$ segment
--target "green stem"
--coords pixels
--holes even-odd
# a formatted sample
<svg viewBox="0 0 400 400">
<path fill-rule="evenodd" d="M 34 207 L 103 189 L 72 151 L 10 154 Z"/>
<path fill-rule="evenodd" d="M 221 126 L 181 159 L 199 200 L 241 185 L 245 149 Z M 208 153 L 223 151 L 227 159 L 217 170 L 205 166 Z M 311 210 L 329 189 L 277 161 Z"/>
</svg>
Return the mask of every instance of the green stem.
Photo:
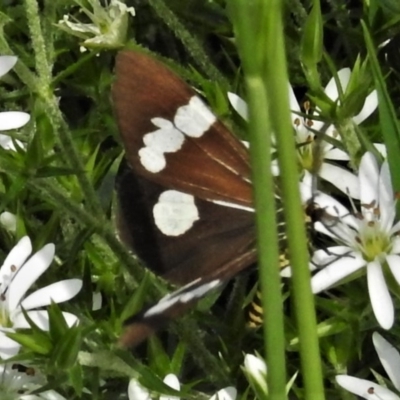
<svg viewBox="0 0 400 400">
<path fill-rule="evenodd" d="M 79 171 L 76 176 L 89 208 L 91 209 L 98 219 L 105 220 L 103 211 L 100 203 L 92 185 L 85 172 L 84 164 L 80 155 L 75 146 L 69 130 L 62 116 L 58 107 L 58 103 L 53 93 L 52 86 L 52 65 L 49 64 L 47 57 L 45 44 L 40 24 L 40 14 L 37 2 L 36 0 L 25 0 L 26 8 L 26 13 L 31 36 L 32 45 L 34 50 L 37 75 L 36 91 L 39 95 L 45 104 L 46 109 L 54 131 L 56 133 L 63 151 L 63 159 L 73 168 Z"/>
<path fill-rule="evenodd" d="M 266 55 L 265 37 L 263 30 L 267 25 L 267 15 L 270 10 L 265 5 L 265 1 L 256 1 L 232 0 L 230 10 L 233 17 L 239 48 L 244 70 L 249 106 L 250 155 L 253 174 L 254 200 L 256 211 L 256 218 L 258 253 L 258 261 L 264 313 L 264 338 L 268 368 L 268 399 L 286 399 L 286 384 L 284 331 L 281 286 L 279 272 L 279 246 L 276 204 L 275 203 L 275 187 L 271 169 L 271 141 L 272 129 L 268 112 L 269 107 L 263 67 Z"/>
<path fill-rule="evenodd" d="M 339 122 L 335 125 L 338 131 L 348 153 L 350 158 L 350 164 L 353 169 L 357 170 L 360 153 L 362 147 L 355 128 L 354 122 L 350 118 Z"/>
<path fill-rule="evenodd" d="M 323 379 L 317 333 L 317 327 L 313 295 L 311 291 L 307 238 L 304 221 L 304 214 L 299 191 L 299 178 L 295 138 L 290 120 L 289 103 L 287 88 L 288 82 L 282 21 L 282 3 L 278 0 L 270 0 L 268 9 L 266 25 L 266 42 L 265 83 L 269 99 L 274 99 L 269 104 L 269 113 L 276 139 L 281 180 L 281 184 L 288 245 L 293 277 L 293 291 L 295 308 L 300 340 L 300 352 L 305 395 L 304 399 L 313 400 L 320 400 L 324 399 Z"/>
</svg>

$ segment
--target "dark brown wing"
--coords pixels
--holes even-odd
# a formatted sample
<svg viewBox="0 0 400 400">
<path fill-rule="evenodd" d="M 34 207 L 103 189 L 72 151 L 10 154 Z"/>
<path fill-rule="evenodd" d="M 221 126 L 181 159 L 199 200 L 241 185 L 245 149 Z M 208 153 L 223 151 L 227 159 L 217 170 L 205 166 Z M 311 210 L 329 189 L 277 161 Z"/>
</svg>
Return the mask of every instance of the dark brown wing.
<svg viewBox="0 0 400 400">
<path fill-rule="evenodd" d="M 206 107 L 190 87 L 162 64 L 150 57 L 139 52 L 123 51 L 117 56 L 116 71 L 117 78 L 113 87 L 113 101 L 121 135 L 131 169 L 122 171 L 118 181 L 118 191 L 119 209 L 117 219 L 121 239 L 131 247 L 149 268 L 174 283 L 185 286 L 163 299 L 154 306 L 129 319 L 120 343 L 129 346 L 137 344 L 173 318 L 179 316 L 210 290 L 231 278 L 256 260 L 255 241 L 252 207 L 252 191 L 247 149 Z M 189 195 L 199 217 L 187 228 L 177 235 L 166 234 L 155 219 L 155 206 L 160 203 L 161 195 L 170 190 Z"/>
<path fill-rule="evenodd" d="M 192 194 L 203 199 L 212 199 L 236 203 L 246 206 L 252 206 L 252 193 L 250 179 L 250 170 L 247 150 L 218 119 L 200 136 L 192 137 L 185 134 L 182 146 L 179 150 L 165 153 L 166 166 L 160 172 L 151 172 L 144 167 L 138 153 L 144 146 L 143 136 L 156 130 L 154 118 L 162 119 L 173 124 L 179 108 L 188 104 L 192 98 L 197 96 L 194 90 L 162 64 L 147 55 L 131 51 L 123 51 L 118 54 L 116 64 L 116 80 L 113 86 L 112 95 L 121 136 L 126 150 L 127 158 L 135 173 L 164 186 Z"/>
<path fill-rule="evenodd" d="M 119 177 L 117 187 L 119 206 L 117 221 L 121 238 L 144 262 L 148 268 L 175 284 L 184 285 L 200 277 L 208 276 L 232 260 L 238 258 L 255 246 L 254 213 L 195 198 L 195 204 L 199 213 L 199 218 L 187 232 L 178 236 L 167 236 L 160 231 L 154 220 L 153 209 L 165 187 L 133 174 L 129 168 L 125 168 Z"/>
</svg>

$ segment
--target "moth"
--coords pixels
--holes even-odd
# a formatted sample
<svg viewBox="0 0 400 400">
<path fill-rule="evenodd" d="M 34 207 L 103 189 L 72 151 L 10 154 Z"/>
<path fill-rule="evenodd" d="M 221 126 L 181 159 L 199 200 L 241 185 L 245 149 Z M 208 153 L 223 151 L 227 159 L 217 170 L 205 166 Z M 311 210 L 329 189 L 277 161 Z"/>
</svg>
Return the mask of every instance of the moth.
<svg viewBox="0 0 400 400">
<path fill-rule="evenodd" d="M 209 291 L 221 285 L 256 261 L 254 215 L 248 150 L 210 110 L 196 92 L 167 67 L 152 57 L 138 51 L 125 50 L 118 54 L 116 60 L 116 79 L 112 89 L 112 99 L 128 165 L 119 178 L 117 188 L 119 207 L 117 222 L 120 237 L 150 269 L 170 282 L 182 287 L 152 307 L 126 321 L 126 329 L 120 340 L 121 345 L 133 346 L 139 343 L 172 319 L 182 314 Z"/>
</svg>

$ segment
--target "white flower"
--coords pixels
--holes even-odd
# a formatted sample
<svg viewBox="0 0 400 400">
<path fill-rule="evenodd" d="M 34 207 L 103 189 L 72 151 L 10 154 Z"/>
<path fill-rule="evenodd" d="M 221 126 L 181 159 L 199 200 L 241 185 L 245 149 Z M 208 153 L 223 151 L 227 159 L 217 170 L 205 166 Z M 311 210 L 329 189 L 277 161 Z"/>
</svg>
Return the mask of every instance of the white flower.
<svg viewBox="0 0 400 400">
<path fill-rule="evenodd" d="M 0 269 L 0 357 L 6 359 L 16 355 L 21 346 L 4 334 L 8 332 L 13 332 L 17 329 L 29 329 L 30 327 L 22 312 L 22 307 L 36 325 L 44 330 L 48 330 L 49 326 L 48 314 L 46 310 L 38 310 L 38 308 L 49 305 L 53 302 L 58 303 L 69 300 L 79 292 L 82 286 L 82 281 L 78 279 L 69 279 L 49 285 L 25 296 L 28 290 L 33 284 L 48 268 L 53 260 L 55 249 L 54 244 L 48 244 L 28 259 L 32 251 L 31 240 L 25 235 L 17 244 L 8 255 Z M 62 312 L 68 325 L 72 327 L 79 319 L 73 314 Z"/>
<path fill-rule="evenodd" d="M 325 122 L 318 120 L 306 119 L 300 116 L 301 110 L 300 106 L 296 98 L 292 87 L 288 85 L 290 107 L 292 124 L 296 132 L 296 140 L 298 147 L 298 153 L 299 163 L 304 171 L 308 171 L 314 174 L 317 172 L 320 177 L 328 181 L 342 191 L 354 198 L 358 199 L 359 190 L 356 176 L 349 171 L 337 165 L 330 163 L 329 160 L 342 161 L 348 161 L 349 157 L 346 153 L 324 140 L 315 142 L 315 134 L 310 130 L 321 132 L 330 137 L 340 141 L 340 138 L 333 125 L 325 126 Z M 363 107 L 359 114 L 351 118 L 356 125 L 360 124 L 374 112 L 378 105 L 377 98 L 377 92 L 374 90 L 366 99 Z M 247 120 L 248 116 L 247 104 L 236 95 L 232 93 L 228 93 L 228 97 L 232 106 L 243 118 Z M 351 74 L 351 70 L 347 67 L 336 72 L 343 92 L 345 92 L 349 82 Z M 337 101 L 339 94 L 335 79 L 333 77 L 328 83 L 325 89 L 325 94 L 333 101 Z M 273 171 L 276 176 L 280 173 L 276 161 L 273 165 Z M 380 147 L 378 147 L 379 152 L 384 150 Z M 318 160 L 314 159 L 318 154 Z"/>
<path fill-rule="evenodd" d="M 360 192 L 361 212 L 351 213 L 341 204 L 330 196 L 320 193 L 316 194 L 315 203 L 323 210 L 322 221 L 315 224 L 315 229 L 331 237 L 338 245 L 322 250 L 317 250 L 312 257 L 312 261 L 317 267 L 322 269 L 314 275 L 311 282 L 313 292 L 318 293 L 334 285 L 363 268 L 366 268 L 368 288 L 371 303 L 375 316 L 382 328 L 388 329 L 392 327 L 394 319 L 394 308 L 385 279 L 382 266 L 387 264 L 395 280 L 400 284 L 400 238 L 398 234 L 400 227 L 400 222 L 395 223 L 395 202 L 391 181 L 389 168 L 386 160 L 379 169 L 377 161 L 371 153 L 367 153 L 362 157 L 358 175 Z"/>
<path fill-rule="evenodd" d="M 128 396 L 129 400 L 152 400 L 149 391 L 145 388 L 134 378 L 132 378 L 129 383 L 128 388 Z M 219 390 L 215 395 L 210 398 L 210 400 L 235 400 L 237 395 L 236 389 L 232 387 L 229 387 Z M 172 374 L 167 374 L 163 381 L 163 382 L 170 387 L 175 390 L 180 391 L 180 383 L 176 375 Z M 180 398 L 175 396 L 161 395 L 158 400 L 180 400 Z"/>
<path fill-rule="evenodd" d="M 39 388 L 43 384 L 42 380 L 36 373 L 32 374 L 31 372 L 32 368 L 28 368 L 15 364 L 8 364 L 0 365 L 0 398 L 3 400 L 39 400 L 43 399 L 50 400 L 67 400 L 58 393 L 52 390 L 42 392 L 36 395 L 31 394 L 31 392 Z"/>
<path fill-rule="evenodd" d="M 172 374 L 167 374 L 163 381 L 163 382 L 170 387 L 175 390 L 178 391 L 180 390 L 180 383 L 176 375 Z M 173 396 L 168 396 L 162 395 L 161 397 L 160 395 L 160 400 L 179 400 L 179 397 Z"/>
<path fill-rule="evenodd" d="M 133 378 L 129 381 L 128 388 L 128 396 L 129 400 L 150 400 L 151 398 L 149 392 L 134 378 Z"/>
<path fill-rule="evenodd" d="M 29 114 L 23 112 L 15 111 L 6 111 L 4 112 L 0 112 L 0 131 L 5 131 L 19 128 L 23 126 L 28 122 L 30 118 Z M 17 57 L 13 56 L 0 56 L 0 77 L 6 74 L 13 68 L 17 61 Z M 14 144 L 10 136 L 2 134 L 0 134 L 0 146 L 7 150 L 15 150 Z M 22 147 L 22 143 L 18 142 L 21 147 Z"/>
<path fill-rule="evenodd" d="M 134 378 L 132 378 L 129 383 L 128 388 L 128 396 L 129 400 L 149 400 L 151 399 L 149 391 L 145 388 Z M 167 374 L 163 381 L 165 384 L 175 390 L 180 391 L 180 383 L 176 375 L 172 374 Z M 179 400 L 179 398 L 175 396 L 161 395 L 158 400 Z"/>
<path fill-rule="evenodd" d="M 118 0 L 111 0 L 107 6 L 103 7 L 102 3 L 98 0 L 88 0 L 93 11 L 83 7 L 81 11 L 93 22 L 89 23 L 82 23 L 72 17 L 74 22 L 71 21 L 69 15 L 64 15 L 63 19 L 57 24 L 61 29 L 84 40 L 81 47 L 81 48 L 116 48 L 121 47 L 125 44 L 128 25 L 128 15 L 135 16 L 135 11 L 133 7 L 128 7 L 122 2 Z"/>
<path fill-rule="evenodd" d="M 354 394 L 362 397 L 368 400 L 400 400 L 400 397 L 385 387 L 370 381 L 346 375 L 338 375 L 336 378 L 337 383 L 342 387 Z M 379 358 L 394 387 L 400 391 L 400 355 L 398 351 L 378 333 L 376 331 L 373 335 L 373 342 Z"/>
<path fill-rule="evenodd" d="M 16 215 L 11 213 L 7 211 L 6 211 L 0 214 L 0 224 L 7 230 L 13 233 L 17 232 L 16 231 L 17 225 L 17 220 Z"/>
<path fill-rule="evenodd" d="M 265 361 L 259 357 L 255 356 L 251 354 L 246 354 L 244 361 L 244 370 L 249 381 L 256 393 L 261 393 L 258 397 L 262 398 L 267 396 L 268 392 L 267 383 L 267 367 Z"/>
</svg>

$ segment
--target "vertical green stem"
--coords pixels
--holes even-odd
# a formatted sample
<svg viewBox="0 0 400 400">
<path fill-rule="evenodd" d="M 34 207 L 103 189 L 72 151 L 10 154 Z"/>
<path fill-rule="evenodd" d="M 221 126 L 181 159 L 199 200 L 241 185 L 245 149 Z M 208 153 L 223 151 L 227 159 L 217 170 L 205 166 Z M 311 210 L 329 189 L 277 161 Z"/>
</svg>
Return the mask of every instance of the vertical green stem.
<svg viewBox="0 0 400 400">
<path fill-rule="evenodd" d="M 300 342 L 300 352 L 305 393 L 305 398 L 311 400 L 324 400 L 324 391 L 318 339 L 316 318 L 310 282 L 309 259 L 303 208 L 301 202 L 298 183 L 299 177 L 298 170 L 296 145 L 290 120 L 289 103 L 287 89 L 288 82 L 282 21 L 282 2 L 278 0 L 269 0 L 266 24 L 266 45 L 265 82 L 269 100 L 269 113 L 276 138 L 282 190 L 288 245 L 293 276 L 293 292 Z"/>
<path fill-rule="evenodd" d="M 278 0 L 259 1 L 232 0 L 230 10 L 233 16 L 241 56 L 247 84 L 250 116 L 251 156 L 253 171 L 255 203 L 257 211 L 257 225 L 259 237 L 259 253 L 260 273 L 266 317 L 265 325 L 268 372 L 269 398 L 276 399 L 285 399 L 285 394 L 282 388 L 284 378 L 283 325 L 281 294 L 276 291 L 279 284 L 278 269 L 276 261 L 277 251 L 276 223 L 271 193 L 267 193 L 271 188 L 272 179 L 270 169 L 270 138 L 268 134 L 272 130 L 276 138 L 281 179 L 284 210 L 290 259 L 293 272 L 293 290 L 300 341 L 300 351 L 305 394 L 305 398 L 311 400 L 324 400 L 324 394 L 313 297 L 311 291 L 307 239 L 304 223 L 304 216 L 299 191 L 299 178 L 295 140 L 290 120 L 288 93 L 287 86 L 288 82 L 282 22 L 282 2 Z"/>
<path fill-rule="evenodd" d="M 40 96 L 46 106 L 50 120 L 53 126 L 54 132 L 58 134 L 58 138 L 63 149 L 64 157 L 71 167 L 79 171 L 76 176 L 82 191 L 84 193 L 88 206 L 98 218 L 102 218 L 104 214 L 97 196 L 90 181 L 84 171 L 85 169 L 80 155 L 75 146 L 69 130 L 59 110 L 56 98 L 52 92 L 52 66 L 48 61 L 45 43 L 40 23 L 40 14 L 37 2 L 36 0 L 25 0 L 27 18 L 31 36 L 32 46 L 34 50 L 37 75 L 36 91 Z"/>
<path fill-rule="evenodd" d="M 249 121 L 250 143 L 250 152 L 253 175 L 254 195 L 254 201 L 256 209 L 256 222 L 258 238 L 258 260 L 260 275 L 260 284 L 262 291 L 262 301 L 265 315 L 264 322 L 264 337 L 268 370 L 268 399 L 286 399 L 286 381 L 282 300 L 279 270 L 279 245 L 276 212 L 274 179 L 271 170 L 271 141 L 272 129 L 268 113 L 269 106 L 263 71 L 265 53 L 262 41 L 262 33 L 257 28 L 263 28 L 266 24 L 266 15 L 268 11 L 262 1 L 235 0 L 230 3 L 230 10 L 234 20 L 239 48 L 244 67 L 250 115 Z"/>
</svg>

